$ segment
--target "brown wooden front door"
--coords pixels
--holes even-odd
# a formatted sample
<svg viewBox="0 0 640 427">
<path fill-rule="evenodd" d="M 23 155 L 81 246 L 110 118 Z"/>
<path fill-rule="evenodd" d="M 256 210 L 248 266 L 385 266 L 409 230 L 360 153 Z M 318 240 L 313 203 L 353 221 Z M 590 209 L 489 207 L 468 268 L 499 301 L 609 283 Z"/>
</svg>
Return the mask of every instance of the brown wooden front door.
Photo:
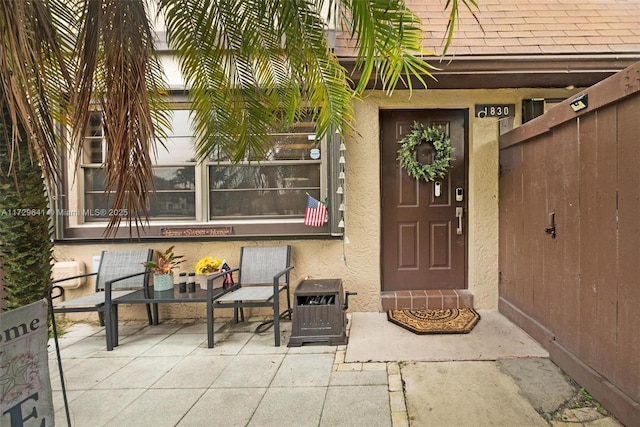
<svg viewBox="0 0 640 427">
<path fill-rule="evenodd" d="M 382 250 L 382 291 L 405 290 L 466 289 L 467 192 L 467 162 L 465 158 L 467 143 L 466 110 L 395 110 L 381 112 L 381 132 Z M 446 176 L 435 182 L 417 181 L 407 175 L 397 160 L 398 142 L 409 132 L 416 121 L 429 126 L 437 125 L 443 127 L 451 137 L 455 160 Z M 420 144 L 416 151 L 419 161 L 426 164 L 432 161 L 435 150 L 428 144 Z"/>
</svg>

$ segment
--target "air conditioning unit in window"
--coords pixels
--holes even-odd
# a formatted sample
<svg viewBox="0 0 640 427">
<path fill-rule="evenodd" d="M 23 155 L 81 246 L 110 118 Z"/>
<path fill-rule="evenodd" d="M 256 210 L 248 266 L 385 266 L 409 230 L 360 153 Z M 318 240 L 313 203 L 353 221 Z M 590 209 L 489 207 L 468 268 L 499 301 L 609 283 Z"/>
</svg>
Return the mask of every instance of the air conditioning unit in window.
<svg viewBox="0 0 640 427">
<path fill-rule="evenodd" d="M 52 273 L 53 280 L 57 280 L 85 274 L 85 266 L 83 261 L 61 261 L 59 262 L 55 262 L 53 266 Z M 78 278 L 61 282 L 55 285 L 61 286 L 66 289 L 74 289 L 83 285 L 86 281 L 86 276 L 81 278 Z"/>
</svg>

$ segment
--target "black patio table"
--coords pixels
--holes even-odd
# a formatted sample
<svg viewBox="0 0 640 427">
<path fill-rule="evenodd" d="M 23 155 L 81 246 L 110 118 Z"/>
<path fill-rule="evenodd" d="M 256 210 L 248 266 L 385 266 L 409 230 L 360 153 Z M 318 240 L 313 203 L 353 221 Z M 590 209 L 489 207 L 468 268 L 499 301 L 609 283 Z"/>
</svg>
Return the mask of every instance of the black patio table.
<svg viewBox="0 0 640 427">
<path fill-rule="evenodd" d="M 237 289 L 238 284 L 227 288 L 220 287 L 216 288 L 211 287 L 216 276 L 210 279 L 208 284 L 209 288 L 208 290 L 201 289 L 197 282 L 195 292 L 191 292 L 179 293 L 179 285 L 174 285 L 173 289 L 161 291 L 155 291 L 153 286 L 147 287 L 117 298 L 111 301 L 112 309 L 110 313 L 113 336 L 112 341 L 114 347 L 118 345 L 118 305 L 123 304 L 153 304 L 153 324 L 157 326 L 159 318 L 157 304 L 166 303 L 207 303 L 207 313 L 208 347 L 213 348 L 213 308 L 212 301 L 228 292 Z"/>
</svg>

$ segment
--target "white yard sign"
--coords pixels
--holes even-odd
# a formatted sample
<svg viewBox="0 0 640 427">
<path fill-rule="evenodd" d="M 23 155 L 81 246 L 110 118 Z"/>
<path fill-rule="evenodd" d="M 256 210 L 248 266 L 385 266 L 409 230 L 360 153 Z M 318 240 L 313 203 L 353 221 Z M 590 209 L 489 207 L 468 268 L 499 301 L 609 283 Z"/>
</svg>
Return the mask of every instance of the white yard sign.
<svg viewBox="0 0 640 427">
<path fill-rule="evenodd" d="M 54 425 L 54 414 L 48 364 L 47 347 L 48 336 L 47 317 L 47 301 L 43 300 L 32 304 L 0 314 L 0 408 L 1 414 L 0 425 L 9 427 L 48 427 Z"/>
</svg>

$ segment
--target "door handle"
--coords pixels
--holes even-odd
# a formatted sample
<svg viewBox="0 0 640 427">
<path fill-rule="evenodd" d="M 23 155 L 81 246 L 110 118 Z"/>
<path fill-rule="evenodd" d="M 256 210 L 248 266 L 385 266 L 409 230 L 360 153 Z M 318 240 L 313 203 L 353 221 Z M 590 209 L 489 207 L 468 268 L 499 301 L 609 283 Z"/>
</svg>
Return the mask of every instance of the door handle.
<svg viewBox="0 0 640 427">
<path fill-rule="evenodd" d="M 456 229 L 457 235 L 463 235 L 463 207 L 456 207 L 455 214 L 455 215 L 458 220 L 457 231 Z"/>
</svg>

